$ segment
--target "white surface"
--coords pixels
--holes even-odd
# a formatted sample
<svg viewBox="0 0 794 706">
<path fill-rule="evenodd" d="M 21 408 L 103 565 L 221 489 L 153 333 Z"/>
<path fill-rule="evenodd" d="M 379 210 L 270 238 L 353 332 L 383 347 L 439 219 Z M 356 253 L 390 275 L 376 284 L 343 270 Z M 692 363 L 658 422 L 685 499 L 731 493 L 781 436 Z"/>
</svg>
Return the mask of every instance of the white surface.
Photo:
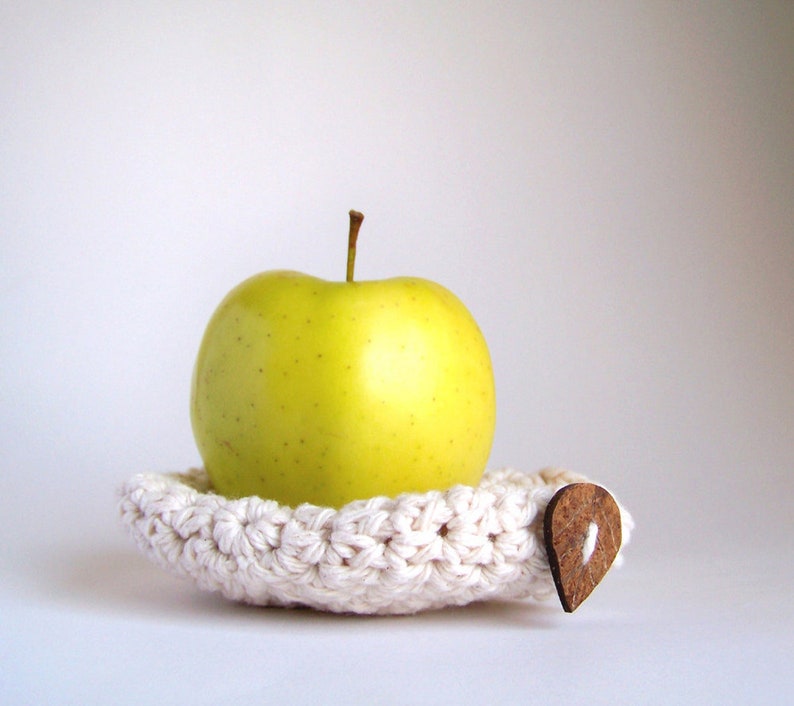
<svg viewBox="0 0 794 706">
<path fill-rule="evenodd" d="M 287 703 L 787 703 L 791 692 L 794 408 L 794 11 L 792 3 L 355 3 L 113 4 L 8 3 L 2 5 L 0 175 L 1 388 L 0 703 L 238 703 L 244 698 Z M 340 618 L 311 613 L 244 609 L 195 592 L 140 559 L 115 520 L 114 488 L 135 471 L 183 469 L 198 462 L 187 419 L 188 378 L 201 333 L 213 308 L 231 286 L 255 271 L 282 266 L 340 279 L 348 208 L 366 212 L 357 269 L 359 279 L 410 273 L 441 281 L 462 297 L 479 320 L 492 349 L 500 413 L 491 466 L 568 466 L 616 490 L 639 523 L 624 565 L 571 617 L 552 605 L 492 604 L 401 619 Z"/>
</svg>

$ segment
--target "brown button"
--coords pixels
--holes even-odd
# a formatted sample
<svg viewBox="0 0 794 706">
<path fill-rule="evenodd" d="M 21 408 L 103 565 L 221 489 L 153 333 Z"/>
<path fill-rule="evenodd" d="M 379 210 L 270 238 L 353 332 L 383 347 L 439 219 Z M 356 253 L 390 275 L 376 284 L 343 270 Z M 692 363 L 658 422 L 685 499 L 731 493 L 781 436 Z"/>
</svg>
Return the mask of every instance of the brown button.
<svg viewBox="0 0 794 706">
<path fill-rule="evenodd" d="M 552 574 L 562 606 L 566 612 L 573 612 L 590 594 L 610 568 L 620 548 L 622 540 L 620 511 L 613 497 L 602 487 L 589 483 L 576 483 L 564 487 L 555 494 L 547 506 L 544 518 L 544 537 Z"/>
</svg>

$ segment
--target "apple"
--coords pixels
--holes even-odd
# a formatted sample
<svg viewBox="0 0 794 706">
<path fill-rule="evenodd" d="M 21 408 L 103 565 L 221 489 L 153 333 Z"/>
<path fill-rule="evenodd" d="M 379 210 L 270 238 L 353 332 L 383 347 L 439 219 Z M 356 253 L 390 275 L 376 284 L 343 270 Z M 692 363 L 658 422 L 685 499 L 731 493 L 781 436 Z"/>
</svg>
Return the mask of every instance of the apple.
<svg viewBox="0 0 794 706">
<path fill-rule="evenodd" d="M 269 271 L 253 276 L 237 286 L 224 298 L 210 319 L 199 350 L 191 386 L 191 423 L 201 456 L 216 492 L 229 497 L 256 495 L 294 506 L 304 502 L 336 508 L 354 499 L 448 488 L 456 484 L 477 485 L 488 461 L 495 425 L 495 394 L 492 367 L 486 342 L 472 315 L 453 293 L 432 281 L 407 276 L 374 281 L 353 281 L 357 234 L 364 215 L 351 210 L 346 282 L 333 282 L 291 271 Z"/>
</svg>

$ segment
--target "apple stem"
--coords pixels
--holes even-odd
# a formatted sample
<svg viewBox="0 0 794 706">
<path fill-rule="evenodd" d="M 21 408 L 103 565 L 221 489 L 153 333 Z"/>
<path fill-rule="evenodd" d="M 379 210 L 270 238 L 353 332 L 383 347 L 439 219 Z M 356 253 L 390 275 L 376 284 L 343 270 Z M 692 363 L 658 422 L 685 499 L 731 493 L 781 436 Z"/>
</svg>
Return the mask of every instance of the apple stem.
<svg viewBox="0 0 794 706">
<path fill-rule="evenodd" d="M 348 246 L 347 266 L 346 279 L 347 282 L 353 282 L 356 252 L 356 244 L 359 230 L 364 219 L 364 215 L 358 211 L 350 210 L 349 214 L 350 220 Z"/>
</svg>

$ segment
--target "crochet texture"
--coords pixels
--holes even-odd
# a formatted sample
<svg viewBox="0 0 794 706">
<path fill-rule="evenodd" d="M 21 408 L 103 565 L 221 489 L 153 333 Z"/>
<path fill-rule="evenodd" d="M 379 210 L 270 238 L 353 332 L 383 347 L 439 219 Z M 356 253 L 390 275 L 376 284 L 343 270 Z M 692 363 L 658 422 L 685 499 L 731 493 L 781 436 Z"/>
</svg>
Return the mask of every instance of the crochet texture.
<svg viewBox="0 0 794 706">
<path fill-rule="evenodd" d="M 261 606 L 309 606 L 319 610 L 368 614 L 403 614 L 491 599 L 547 598 L 556 594 L 543 540 L 543 516 L 549 500 L 560 487 L 586 478 L 561 469 L 546 469 L 534 474 L 508 469 L 486 471 L 478 487 L 456 486 L 449 490 L 351 502 L 338 510 L 306 504 L 293 508 L 256 497 L 230 499 L 213 493 L 204 470 L 195 469 L 183 474 L 137 474 L 119 491 L 121 520 L 143 553 L 166 569 L 191 578 L 200 589 L 215 591 L 232 600 Z M 634 522 L 621 506 L 623 545 L 627 543 Z"/>
</svg>

